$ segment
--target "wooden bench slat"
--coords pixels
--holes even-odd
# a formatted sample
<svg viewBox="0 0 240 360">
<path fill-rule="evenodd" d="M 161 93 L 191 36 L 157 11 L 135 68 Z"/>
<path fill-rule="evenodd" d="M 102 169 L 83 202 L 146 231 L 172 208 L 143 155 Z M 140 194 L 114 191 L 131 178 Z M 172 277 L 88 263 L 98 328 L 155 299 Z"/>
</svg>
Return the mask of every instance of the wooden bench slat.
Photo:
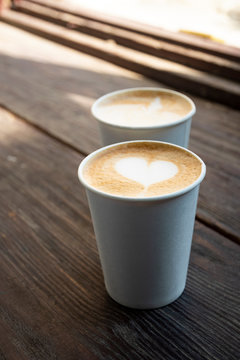
<svg viewBox="0 0 240 360">
<path fill-rule="evenodd" d="M 178 64 L 165 60 L 124 47 L 83 34 L 78 33 L 54 24 L 22 14 L 11 12 L 5 12 L 3 17 L 0 20 L 9 24 L 69 47 L 107 61 L 155 80 L 184 91 L 188 91 L 196 95 L 226 104 L 239 109 L 240 107 L 240 85 L 227 79 L 220 78 L 210 74 Z"/>
<path fill-rule="evenodd" d="M 195 36 L 179 33 L 172 32 L 147 24 L 140 23 L 129 19 L 119 18 L 115 16 L 109 15 L 85 8 L 80 9 L 79 6 L 71 9 L 71 5 L 65 6 L 63 4 L 57 5 L 55 1 L 45 0 L 24 0 L 32 4 L 41 5 L 49 9 L 92 21 L 93 20 L 98 22 L 101 24 L 109 25 L 124 30 L 131 31 L 136 34 L 150 36 L 158 40 L 203 52 L 216 56 L 218 56 L 233 61 L 240 62 L 240 52 L 239 48 L 227 45 L 217 43 L 207 39 L 202 39 Z"/>
<path fill-rule="evenodd" d="M 120 29 L 113 26 L 105 25 L 93 20 L 82 19 L 78 17 L 47 8 L 45 6 L 33 4 L 23 0 L 18 4 L 17 11 L 21 12 L 34 17 L 59 25 L 105 40 L 113 40 L 118 44 L 126 47 L 135 50 L 151 55 L 185 65 L 212 74 L 232 80 L 236 82 L 240 82 L 240 64 L 214 56 L 206 54 L 202 52 L 188 49 L 184 47 L 166 43 L 155 39 L 149 36 L 136 34 L 136 33 Z"/>
</svg>

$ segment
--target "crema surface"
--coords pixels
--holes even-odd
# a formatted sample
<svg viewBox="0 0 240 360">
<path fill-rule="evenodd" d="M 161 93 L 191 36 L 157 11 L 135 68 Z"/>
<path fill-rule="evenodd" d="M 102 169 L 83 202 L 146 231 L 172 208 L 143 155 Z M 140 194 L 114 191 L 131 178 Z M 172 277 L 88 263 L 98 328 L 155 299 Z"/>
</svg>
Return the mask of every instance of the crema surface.
<svg viewBox="0 0 240 360">
<path fill-rule="evenodd" d="M 176 94 L 158 91 L 137 90 L 139 91 L 134 91 L 117 94 L 110 96 L 98 104 L 95 110 L 95 115 L 100 119 L 110 124 L 133 127 L 144 127 L 149 126 L 164 125 L 172 123 L 183 118 L 192 110 L 192 106 L 187 99 Z"/>
<path fill-rule="evenodd" d="M 200 176 L 202 168 L 201 162 L 193 155 L 183 149 L 166 144 L 159 143 L 137 142 L 135 143 L 121 144 L 102 151 L 99 153 L 85 165 L 83 172 L 83 176 L 86 182 L 93 187 L 103 192 L 114 195 L 133 197 L 148 197 L 168 194 L 177 191 L 186 187 L 193 183 Z"/>
</svg>

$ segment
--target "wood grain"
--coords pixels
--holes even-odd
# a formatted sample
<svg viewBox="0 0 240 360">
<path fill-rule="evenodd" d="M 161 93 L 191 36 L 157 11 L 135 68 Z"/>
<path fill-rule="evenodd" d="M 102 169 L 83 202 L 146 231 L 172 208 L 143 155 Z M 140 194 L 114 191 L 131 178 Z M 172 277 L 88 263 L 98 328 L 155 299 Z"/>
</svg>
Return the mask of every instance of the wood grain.
<svg viewBox="0 0 240 360">
<path fill-rule="evenodd" d="M 0 175 L 0 239 L 1 257 L 0 266 L 1 290 L 0 294 L 1 344 L 1 359 L 15 360 L 22 359 L 36 360 L 47 359 L 104 359 L 143 359 L 150 360 L 167 359 L 171 360 L 186 359 L 237 360 L 239 356 L 239 246 L 197 222 L 195 228 L 192 252 L 186 290 L 179 300 L 164 308 L 152 311 L 138 311 L 130 310 L 118 305 L 107 296 L 105 290 L 85 194 L 77 178 L 77 167 L 82 158 L 78 153 L 21 121 L 7 111 L 1 110 L 0 156 L 1 160 Z"/>
<path fill-rule="evenodd" d="M 36 126 L 84 154 L 91 152 L 100 146 L 97 126 L 90 113 L 90 108 L 94 100 L 105 93 L 123 88 L 143 86 L 162 86 L 164 85 L 143 78 L 136 74 L 116 67 L 106 62 L 96 59 L 15 29 L 6 25 L 0 24 L 1 33 L 5 33 L 0 42 L 0 79 L 1 83 L 0 92 L 1 103 Z M 240 131 L 239 112 L 228 107 L 193 97 L 197 108 L 197 112 L 193 119 L 190 143 L 190 149 L 197 153 L 206 162 L 207 168 L 206 180 L 202 183 L 199 202 L 198 218 L 235 241 L 240 241 L 239 205 L 237 195 L 239 191 L 239 170 L 240 166 L 239 145 Z"/>
</svg>

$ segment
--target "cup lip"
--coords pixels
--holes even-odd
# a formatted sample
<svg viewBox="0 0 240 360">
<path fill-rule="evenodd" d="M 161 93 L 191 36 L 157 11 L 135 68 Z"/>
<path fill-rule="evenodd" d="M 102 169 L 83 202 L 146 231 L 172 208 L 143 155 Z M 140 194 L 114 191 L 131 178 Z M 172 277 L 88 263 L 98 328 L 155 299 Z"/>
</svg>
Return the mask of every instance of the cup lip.
<svg viewBox="0 0 240 360">
<path fill-rule="evenodd" d="M 160 201 L 169 199 L 177 197 L 182 195 L 188 192 L 200 184 L 204 178 L 206 173 L 206 166 L 202 159 L 197 155 L 188 149 L 181 146 L 166 142 L 161 141 L 149 140 L 135 140 L 129 141 L 121 142 L 102 147 L 96 150 L 84 158 L 80 164 L 78 168 L 78 176 L 79 180 L 85 188 L 97 194 L 110 199 L 115 200 L 125 201 L 132 202 L 145 202 Z M 186 187 L 177 191 L 167 194 L 153 196 L 143 197 L 132 197 L 121 195 L 116 195 L 107 193 L 97 189 L 86 182 L 83 175 L 83 171 L 86 164 L 89 161 L 93 158 L 99 153 L 108 149 L 124 144 L 137 143 L 141 143 L 139 142 L 146 143 L 157 143 L 170 145 L 174 147 L 182 149 L 187 152 L 191 154 L 200 161 L 202 169 L 201 173 L 197 179 L 192 183 Z"/>
<path fill-rule="evenodd" d="M 114 91 L 104 95 L 99 98 L 95 101 L 91 107 L 91 112 L 95 119 L 100 122 L 110 127 L 122 129 L 133 130 L 148 130 L 164 128 L 172 127 L 188 120 L 194 115 L 196 111 L 196 107 L 193 101 L 187 96 L 177 91 L 169 89 L 154 87 L 136 87 L 134 88 L 130 88 Z M 157 91 L 174 94 L 183 98 L 191 104 L 192 108 L 190 112 L 180 119 L 170 123 L 166 124 L 162 124 L 143 126 L 131 126 L 115 124 L 110 123 L 101 118 L 96 114 L 98 105 L 104 100 L 112 96 L 124 93 L 136 91 L 141 91 L 139 90 L 146 91 Z"/>
</svg>

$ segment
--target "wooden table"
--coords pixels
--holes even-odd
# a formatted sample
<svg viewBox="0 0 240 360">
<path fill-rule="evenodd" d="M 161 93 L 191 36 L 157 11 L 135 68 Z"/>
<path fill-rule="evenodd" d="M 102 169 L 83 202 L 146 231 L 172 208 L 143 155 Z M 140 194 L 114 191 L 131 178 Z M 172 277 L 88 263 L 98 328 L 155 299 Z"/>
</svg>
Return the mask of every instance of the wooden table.
<svg viewBox="0 0 240 360">
<path fill-rule="evenodd" d="M 112 90 L 138 86 L 159 86 L 159 84 L 131 72 L 0 23 L 0 156 L 1 160 L 0 175 L 0 275 L 1 279 L 0 298 L 0 360 L 94 359 L 167 360 L 189 359 L 230 360 L 240 358 L 239 283 L 240 238 L 239 233 L 239 169 L 240 164 L 239 141 L 239 112 L 228 107 L 194 97 L 198 109 L 192 125 L 190 148 L 204 159 L 207 166 L 207 175 L 201 187 L 186 289 L 181 297 L 171 305 L 156 310 L 140 311 L 124 308 L 113 301 L 106 294 L 88 206 L 84 191 L 77 178 L 77 167 L 84 156 L 100 146 L 96 125 L 90 114 L 90 106 L 97 97 Z"/>
</svg>

